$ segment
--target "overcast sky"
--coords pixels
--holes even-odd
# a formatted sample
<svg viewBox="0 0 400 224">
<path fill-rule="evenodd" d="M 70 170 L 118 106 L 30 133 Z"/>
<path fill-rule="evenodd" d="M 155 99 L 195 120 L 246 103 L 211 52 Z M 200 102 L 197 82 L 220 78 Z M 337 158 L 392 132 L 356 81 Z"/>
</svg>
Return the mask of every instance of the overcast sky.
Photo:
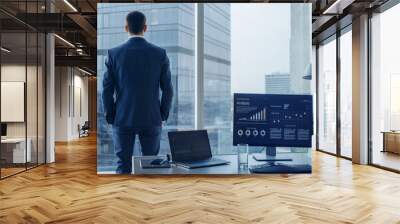
<svg viewBox="0 0 400 224">
<path fill-rule="evenodd" d="M 289 72 L 289 46 L 290 24 L 290 4 L 264 4 L 260 3 L 254 4 L 245 4 L 237 3 L 231 5 L 231 75 L 232 73 L 231 87 L 232 93 L 241 92 L 264 93 L 265 87 L 264 80 L 265 74 L 269 73 L 278 72 L 285 73 Z"/>
</svg>

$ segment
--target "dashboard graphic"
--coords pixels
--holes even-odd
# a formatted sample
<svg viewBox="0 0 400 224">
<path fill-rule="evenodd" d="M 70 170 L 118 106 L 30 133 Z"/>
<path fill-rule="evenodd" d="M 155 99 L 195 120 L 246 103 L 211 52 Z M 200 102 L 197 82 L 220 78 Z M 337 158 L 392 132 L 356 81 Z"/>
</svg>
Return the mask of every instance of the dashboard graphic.
<svg viewBox="0 0 400 224">
<path fill-rule="evenodd" d="M 242 144 L 247 144 L 253 146 L 270 146 L 293 147 L 311 147 L 311 143 L 313 132 L 313 107 L 311 95 L 295 95 L 261 94 L 236 94 L 234 96 L 234 102 L 233 145 Z"/>
</svg>

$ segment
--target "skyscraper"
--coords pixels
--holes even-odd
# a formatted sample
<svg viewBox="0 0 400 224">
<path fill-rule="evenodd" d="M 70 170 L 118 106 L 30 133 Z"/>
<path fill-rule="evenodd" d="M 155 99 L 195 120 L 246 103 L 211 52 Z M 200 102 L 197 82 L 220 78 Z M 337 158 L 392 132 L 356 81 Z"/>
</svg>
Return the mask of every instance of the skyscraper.
<svg viewBox="0 0 400 224">
<path fill-rule="evenodd" d="M 291 79 L 290 74 L 278 73 L 273 73 L 269 74 L 265 74 L 265 93 L 268 94 L 286 94 L 291 93 Z"/>
<path fill-rule="evenodd" d="M 308 8 L 303 5 L 295 4 L 291 4 L 290 7 L 291 12 L 290 17 L 290 51 L 289 49 L 290 65 L 291 84 L 290 88 L 291 92 L 297 94 L 309 94 L 311 91 L 311 81 L 303 78 L 305 75 L 311 75 L 307 73 L 311 73 L 311 61 L 310 61 L 312 52 L 310 47 L 312 43 L 311 44 L 311 39 L 312 39 L 310 30 L 304 28 L 304 24 L 308 24 L 311 23 L 311 3 Z"/>
<path fill-rule="evenodd" d="M 227 153 L 232 153 L 232 135 L 230 130 L 232 125 L 231 98 L 231 29 L 230 4 L 224 3 L 214 4 L 209 3 L 204 5 L 204 84 L 204 107 L 203 111 L 204 119 L 204 127 L 208 130 L 211 146 L 214 154 Z"/>
</svg>

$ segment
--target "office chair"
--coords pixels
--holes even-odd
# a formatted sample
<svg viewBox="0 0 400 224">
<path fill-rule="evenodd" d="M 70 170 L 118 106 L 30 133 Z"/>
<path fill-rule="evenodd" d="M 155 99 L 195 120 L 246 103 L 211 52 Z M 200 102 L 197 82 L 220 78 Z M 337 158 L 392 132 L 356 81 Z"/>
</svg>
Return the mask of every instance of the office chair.
<svg viewBox="0 0 400 224">
<path fill-rule="evenodd" d="M 89 130 L 90 128 L 89 121 L 85 121 L 85 122 L 80 128 L 80 125 L 78 125 L 79 137 L 79 138 L 84 137 L 88 137 L 89 135 Z"/>
</svg>

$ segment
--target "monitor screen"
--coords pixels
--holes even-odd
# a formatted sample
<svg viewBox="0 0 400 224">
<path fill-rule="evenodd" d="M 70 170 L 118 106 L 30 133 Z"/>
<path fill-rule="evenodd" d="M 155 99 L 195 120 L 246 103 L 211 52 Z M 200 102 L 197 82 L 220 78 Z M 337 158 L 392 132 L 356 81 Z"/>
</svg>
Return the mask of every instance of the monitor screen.
<svg viewBox="0 0 400 224">
<path fill-rule="evenodd" d="M 233 145 L 242 144 L 247 144 L 251 146 L 269 146 L 273 147 L 277 146 L 286 147 L 311 147 L 313 131 L 313 112 L 312 95 L 292 95 L 270 94 L 234 94 L 234 104 Z"/>
<path fill-rule="evenodd" d="M 7 124 L 3 123 L 1 123 L 1 136 L 7 136 Z"/>
</svg>

